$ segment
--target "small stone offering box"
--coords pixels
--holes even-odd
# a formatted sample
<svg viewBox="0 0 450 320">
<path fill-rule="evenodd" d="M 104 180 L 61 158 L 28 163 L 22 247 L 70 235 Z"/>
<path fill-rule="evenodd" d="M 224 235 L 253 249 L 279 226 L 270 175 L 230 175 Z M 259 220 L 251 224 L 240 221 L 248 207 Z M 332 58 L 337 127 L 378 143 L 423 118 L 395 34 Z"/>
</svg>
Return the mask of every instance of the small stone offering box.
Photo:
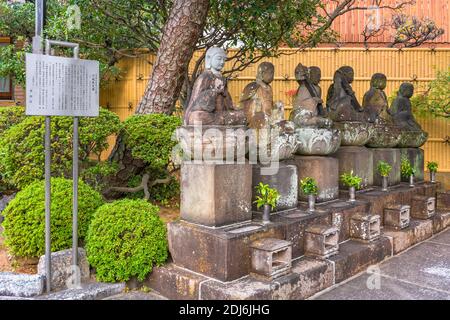
<svg viewBox="0 0 450 320">
<path fill-rule="evenodd" d="M 251 249 L 251 275 L 256 278 L 261 280 L 272 281 L 273 279 L 289 273 L 291 269 L 292 253 L 292 243 L 288 241 L 270 238 L 258 240 L 253 242 L 250 247 Z"/>
<path fill-rule="evenodd" d="M 435 214 L 435 205 L 436 201 L 435 197 L 432 197 L 417 195 L 412 197 L 411 204 L 411 217 L 413 218 L 425 220 L 430 218 L 434 216 Z"/>
<path fill-rule="evenodd" d="M 305 230 L 305 255 L 325 259 L 329 257 L 338 253 L 339 245 L 338 246 L 339 236 L 339 229 L 333 226 L 319 225 L 312 225 Z"/>
<path fill-rule="evenodd" d="M 410 205 L 390 205 L 384 208 L 384 225 L 395 229 L 396 230 L 401 230 L 408 227 L 410 223 Z"/>
<path fill-rule="evenodd" d="M 381 217 L 378 215 L 360 214 L 352 217 L 350 224 L 350 237 L 357 240 L 367 241 L 368 242 L 376 240 L 380 238 Z"/>
</svg>

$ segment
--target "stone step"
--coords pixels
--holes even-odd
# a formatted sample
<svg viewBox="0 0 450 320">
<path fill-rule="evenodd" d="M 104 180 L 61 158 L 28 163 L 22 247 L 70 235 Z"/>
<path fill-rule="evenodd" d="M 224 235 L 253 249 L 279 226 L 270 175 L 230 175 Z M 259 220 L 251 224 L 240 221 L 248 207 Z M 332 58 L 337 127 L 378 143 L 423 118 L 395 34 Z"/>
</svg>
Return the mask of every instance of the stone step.
<svg viewBox="0 0 450 320">
<path fill-rule="evenodd" d="M 111 296 L 104 299 L 102 300 L 168 300 L 167 298 L 153 291 L 149 292 L 137 291 L 131 291 L 129 292 L 123 293 L 116 295 Z"/>
<path fill-rule="evenodd" d="M 104 283 L 91 283 L 87 284 L 82 284 L 82 288 L 78 289 L 67 289 L 48 294 L 43 295 L 35 298 L 38 300 L 99 300 L 104 299 L 110 296 L 121 294 L 125 288 L 125 284 L 123 283 L 112 284 Z"/>
<path fill-rule="evenodd" d="M 204 282 L 201 286 L 200 299 L 205 300 L 303 300 L 333 285 L 334 281 L 333 266 L 331 262 L 324 260 L 319 260 L 312 258 L 304 257 L 293 262 L 291 273 L 277 278 L 270 282 L 257 280 L 251 277 L 247 277 L 227 283 L 212 280 Z"/>
<path fill-rule="evenodd" d="M 0 273 L 0 296 L 26 297 L 30 297 L 37 296 L 43 293 L 44 287 L 45 277 L 41 275 L 35 275 L 23 274 L 8 272 Z"/>
<path fill-rule="evenodd" d="M 429 238 L 433 235 L 433 222 L 431 219 L 427 220 L 419 220 L 411 219 L 409 227 L 401 230 L 396 230 L 386 227 L 382 230 L 384 235 L 390 238 L 393 248 L 393 253 L 397 254 L 420 242 L 425 240 Z"/>
<path fill-rule="evenodd" d="M 392 256 L 392 247 L 389 238 L 382 236 L 377 240 L 367 243 L 356 240 L 350 240 L 340 244 L 339 247 L 339 253 L 327 259 L 334 263 L 335 275 L 335 283 L 341 282 L 361 272 L 366 270 L 369 266 L 374 265 L 379 263 L 387 258 Z"/>
</svg>

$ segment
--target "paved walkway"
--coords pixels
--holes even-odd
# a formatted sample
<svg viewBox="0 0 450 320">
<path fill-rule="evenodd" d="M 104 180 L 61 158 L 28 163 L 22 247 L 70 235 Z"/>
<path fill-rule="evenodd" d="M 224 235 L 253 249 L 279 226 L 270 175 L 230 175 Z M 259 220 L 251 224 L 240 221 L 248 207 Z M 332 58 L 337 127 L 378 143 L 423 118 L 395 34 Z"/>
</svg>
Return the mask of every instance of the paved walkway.
<svg viewBox="0 0 450 320">
<path fill-rule="evenodd" d="M 377 266 L 376 273 L 365 273 L 313 298 L 319 300 L 450 300 L 450 230 L 447 230 L 397 256 L 396 256 Z"/>
</svg>

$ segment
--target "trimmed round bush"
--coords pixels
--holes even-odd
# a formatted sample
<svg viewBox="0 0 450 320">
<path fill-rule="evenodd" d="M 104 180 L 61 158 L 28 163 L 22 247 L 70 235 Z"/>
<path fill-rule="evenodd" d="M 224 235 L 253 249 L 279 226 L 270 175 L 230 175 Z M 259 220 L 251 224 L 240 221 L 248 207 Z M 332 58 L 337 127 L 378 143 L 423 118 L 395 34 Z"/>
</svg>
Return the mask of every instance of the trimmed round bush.
<svg viewBox="0 0 450 320">
<path fill-rule="evenodd" d="M 44 147 L 45 117 L 30 116 L 18 123 L 11 126 L 0 135 L 0 172 L 5 182 L 15 186 L 20 189 L 37 180 L 43 179 L 44 173 Z M 108 148 L 107 137 L 120 131 L 121 125 L 119 117 L 115 114 L 105 109 L 101 109 L 99 117 L 93 118 L 86 117 L 80 118 L 79 140 L 80 144 L 79 152 L 81 175 L 83 175 L 83 171 L 91 162 L 89 155 L 94 154 L 98 155 Z M 51 122 L 52 172 L 53 176 L 71 177 L 72 171 L 72 149 L 73 117 L 54 117 Z"/>
<path fill-rule="evenodd" d="M 2 224 L 4 228 L 5 243 L 11 253 L 16 256 L 31 257 L 39 257 L 45 253 L 45 181 L 38 181 L 31 184 L 19 192 L 2 213 L 6 219 Z M 52 251 L 57 251 L 66 249 L 71 247 L 72 243 L 72 180 L 61 178 L 51 178 L 51 192 L 52 196 L 51 209 L 51 247 Z M 104 203 L 101 195 L 86 184 L 80 180 L 79 183 L 79 208 L 78 212 L 79 218 L 78 222 L 79 226 L 78 233 L 80 239 L 84 239 L 86 235 L 90 221 L 96 209 Z"/>
<path fill-rule="evenodd" d="M 143 200 L 124 199 L 103 205 L 95 213 L 89 228 L 86 240 L 86 246 L 88 261 L 96 270 L 97 280 L 106 282 L 127 281 L 134 276 L 141 282 L 152 271 L 153 265 L 160 265 L 165 262 L 168 256 L 166 229 L 165 225 L 158 215 L 159 208 Z"/>
</svg>

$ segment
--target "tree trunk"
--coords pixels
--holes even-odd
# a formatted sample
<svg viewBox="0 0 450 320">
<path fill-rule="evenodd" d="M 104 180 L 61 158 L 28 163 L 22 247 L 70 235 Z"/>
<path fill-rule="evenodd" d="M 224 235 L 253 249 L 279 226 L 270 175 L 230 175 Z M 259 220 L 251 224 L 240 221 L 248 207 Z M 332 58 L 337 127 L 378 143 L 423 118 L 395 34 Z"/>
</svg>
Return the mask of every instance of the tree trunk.
<svg viewBox="0 0 450 320">
<path fill-rule="evenodd" d="M 165 25 L 160 45 L 151 78 L 145 91 L 144 96 L 136 110 L 136 114 L 161 113 L 170 114 L 174 111 L 174 107 L 180 93 L 188 66 L 194 51 L 195 45 L 202 34 L 206 20 L 209 8 L 209 0 L 175 0 L 172 7 L 170 15 Z"/>
<path fill-rule="evenodd" d="M 209 8 L 209 0 L 175 0 L 172 7 L 171 12 L 164 29 L 154 68 L 143 98 L 136 110 L 136 114 L 162 113 L 171 114 L 180 93 L 195 46 L 203 31 Z M 119 135 L 114 149 L 109 157 L 109 161 L 115 161 L 119 163 L 119 170 L 116 175 L 108 177 L 108 185 L 112 187 L 105 191 L 104 195 L 109 198 L 119 195 L 114 190 L 114 186 L 125 186 L 131 177 L 144 174 L 145 164 L 141 160 L 133 159 L 131 152 L 125 145 L 123 137 Z"/>
</svg>

